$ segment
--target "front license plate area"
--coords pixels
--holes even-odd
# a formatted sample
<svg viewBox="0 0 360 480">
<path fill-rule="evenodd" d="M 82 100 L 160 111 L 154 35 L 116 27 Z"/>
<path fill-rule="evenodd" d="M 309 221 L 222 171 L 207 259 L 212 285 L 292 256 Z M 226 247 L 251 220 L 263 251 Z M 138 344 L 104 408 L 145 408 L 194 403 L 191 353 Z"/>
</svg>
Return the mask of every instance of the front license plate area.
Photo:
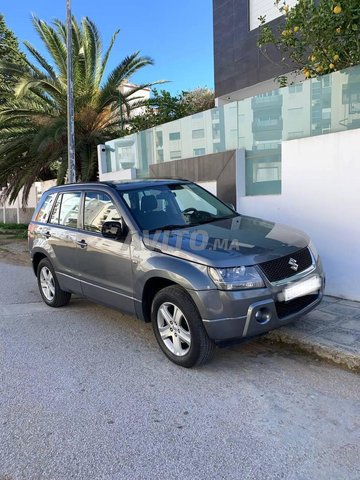
<svg viewBox="0 0 360 480">
<path fill-rule="evenodd" d="M 313 276 L 313 277 L 296 283 L 285 288 L 282 293 L 283 293 L 284 301 L 289 301 L 296 298 L 310 294 L 315 293 L 321 288 L 321 278 L 318 276 Z"/>
</svg>

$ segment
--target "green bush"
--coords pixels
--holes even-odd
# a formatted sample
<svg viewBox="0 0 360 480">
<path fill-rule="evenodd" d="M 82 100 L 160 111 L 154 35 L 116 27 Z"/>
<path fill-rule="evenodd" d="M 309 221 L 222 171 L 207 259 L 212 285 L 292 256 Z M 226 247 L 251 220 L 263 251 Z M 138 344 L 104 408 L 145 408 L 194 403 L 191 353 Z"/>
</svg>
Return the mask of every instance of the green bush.
<svg viewBox="0 0 360 480">
<path fill-rule="evenodd" d="M 7 230 L 27 230 L 28 226 L 28 224 L 22 224 L 4 223 L 0 223 L 0 229 Z"/>
</svg>

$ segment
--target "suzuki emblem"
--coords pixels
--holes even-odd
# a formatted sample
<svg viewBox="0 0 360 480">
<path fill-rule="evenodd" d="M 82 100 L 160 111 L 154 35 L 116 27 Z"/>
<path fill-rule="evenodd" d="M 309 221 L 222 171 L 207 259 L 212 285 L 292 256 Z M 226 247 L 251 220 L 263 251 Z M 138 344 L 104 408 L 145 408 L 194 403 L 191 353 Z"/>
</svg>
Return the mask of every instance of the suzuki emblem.
<svg viewBox="0 0 360 480">
<path fill-rule="evenodd" d="M 296 272 L 298 270 L 299 266 L 296 260 L 292 258 L 290 258 L 288 263 L 290 266 L 290 268 Z"/>
</svg>

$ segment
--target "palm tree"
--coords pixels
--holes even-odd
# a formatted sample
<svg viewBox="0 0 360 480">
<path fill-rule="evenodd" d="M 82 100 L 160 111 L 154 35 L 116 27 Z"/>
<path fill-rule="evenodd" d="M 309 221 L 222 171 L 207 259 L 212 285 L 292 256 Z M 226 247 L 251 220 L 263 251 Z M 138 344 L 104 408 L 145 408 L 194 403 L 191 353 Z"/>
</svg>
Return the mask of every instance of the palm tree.
<svg viewBox="0 0 360 480">
<path fill-rule="evenodd" d="M 0 106 L 0 185 L 6 185 L 5 194 L 13 201 L 23 187 L 23 201 L 26 202 L 32 183 L 37 180 L 57 177 L 58 184 L 64 183 L 67 172 L 67 110 L 66 25 L 57 19 L 50 25 L 39 19 L 33 17 L 33 24 L 45 46 L 51 62 L 47 61 L 30 43 L 23 42 L 33 61 L 26 59 L 26 67 L 0 61 L 0 71 L 12 75 L 17 81 L 15 92 L 1 92 L 7 95 L 6 103 Z M 97 180 L 97 161 L 96 146 L 110 139 L 126 133 L 126 122 L 132 109 L 139 107 L 142 103 L 137 93 L 142 89 L 160 82 L 142 84 L 124 93 L 118 88 L 140 69 L 154 62 L 148 57 L 140 56 L 139 52 L 135 52 L 122 60 L 105 79 L 104 74 L 112 48 L 119 32 L 115 32 L 107 50 L 103 53 L 102 44 L 99 32 L 95 24 L 87 18 L 83 18 L 79 25 L 74 18 L 72 23 L 75 112 L 76 170 L 77 179 L 83 181 Z"/>
</svg>

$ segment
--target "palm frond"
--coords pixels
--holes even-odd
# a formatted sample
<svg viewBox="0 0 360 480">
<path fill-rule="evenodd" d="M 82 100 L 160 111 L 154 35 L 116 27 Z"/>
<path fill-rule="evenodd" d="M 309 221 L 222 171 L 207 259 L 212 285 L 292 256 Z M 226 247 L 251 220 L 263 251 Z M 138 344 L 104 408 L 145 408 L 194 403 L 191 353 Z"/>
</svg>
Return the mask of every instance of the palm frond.
<svg viewBox="0 0 360 480">
<path fill-rule="evenodd" d="M 54 60 L 61 76 L 66 79 L 67 65 L 67 53 L 66 44 L 62 40 L 60 35 L 52 27 L 42 20 L 41 20 L 33 16 L 33 24 L 40 37 L 45 45 L 46 49 Z"/>
<path fill-rule="evenodd" d="M 22 189 L 25 202 L 33 182 L 39 179 L 57 177 L 58 183 L 64 183 L 67 171 L 67 52 L 66 48 L 67 32 L 65 24 L 57 19 L 51 25 L 33 16 L 33 24 L 49 56 L 44 55 L 29 42 L 25 42 L 28 56 L 25 67 L 14 65 L 0 61 L 0 71 L 16 78 L 15 97 L 12 89 L 0 85 L 1 94 L 4 101 L 0 106 L 0 184 L 6 184 L 6 195 L 13 201 Z M 123 136 L 128 132 L 129 118 L 134 110 L 146 104 L 141 97 L 140 91 L 144 88 L 163 83 L 162 81 L 143 84 L 135 87 L 124 93 L 120 87 L 142 68 L 153 64 L 153 60 L 136 52 L 124 58 L 104 80 L 105 70 L 119 31 L 115 32 L 107 49 L 103 52 L 100 33 L 96 25 L 88 18 L 84 18 L 79 24 L 74 17 L 72 21 L 74 89 L 75 103 L 76 172 L 79 179 L 85 181 L 96 180 L 98 175 L 97 154 L 97 146 L 113 138 Z M 125 115 L 120 125 L 120 110 L 124 109 Z"/>
</svg>

